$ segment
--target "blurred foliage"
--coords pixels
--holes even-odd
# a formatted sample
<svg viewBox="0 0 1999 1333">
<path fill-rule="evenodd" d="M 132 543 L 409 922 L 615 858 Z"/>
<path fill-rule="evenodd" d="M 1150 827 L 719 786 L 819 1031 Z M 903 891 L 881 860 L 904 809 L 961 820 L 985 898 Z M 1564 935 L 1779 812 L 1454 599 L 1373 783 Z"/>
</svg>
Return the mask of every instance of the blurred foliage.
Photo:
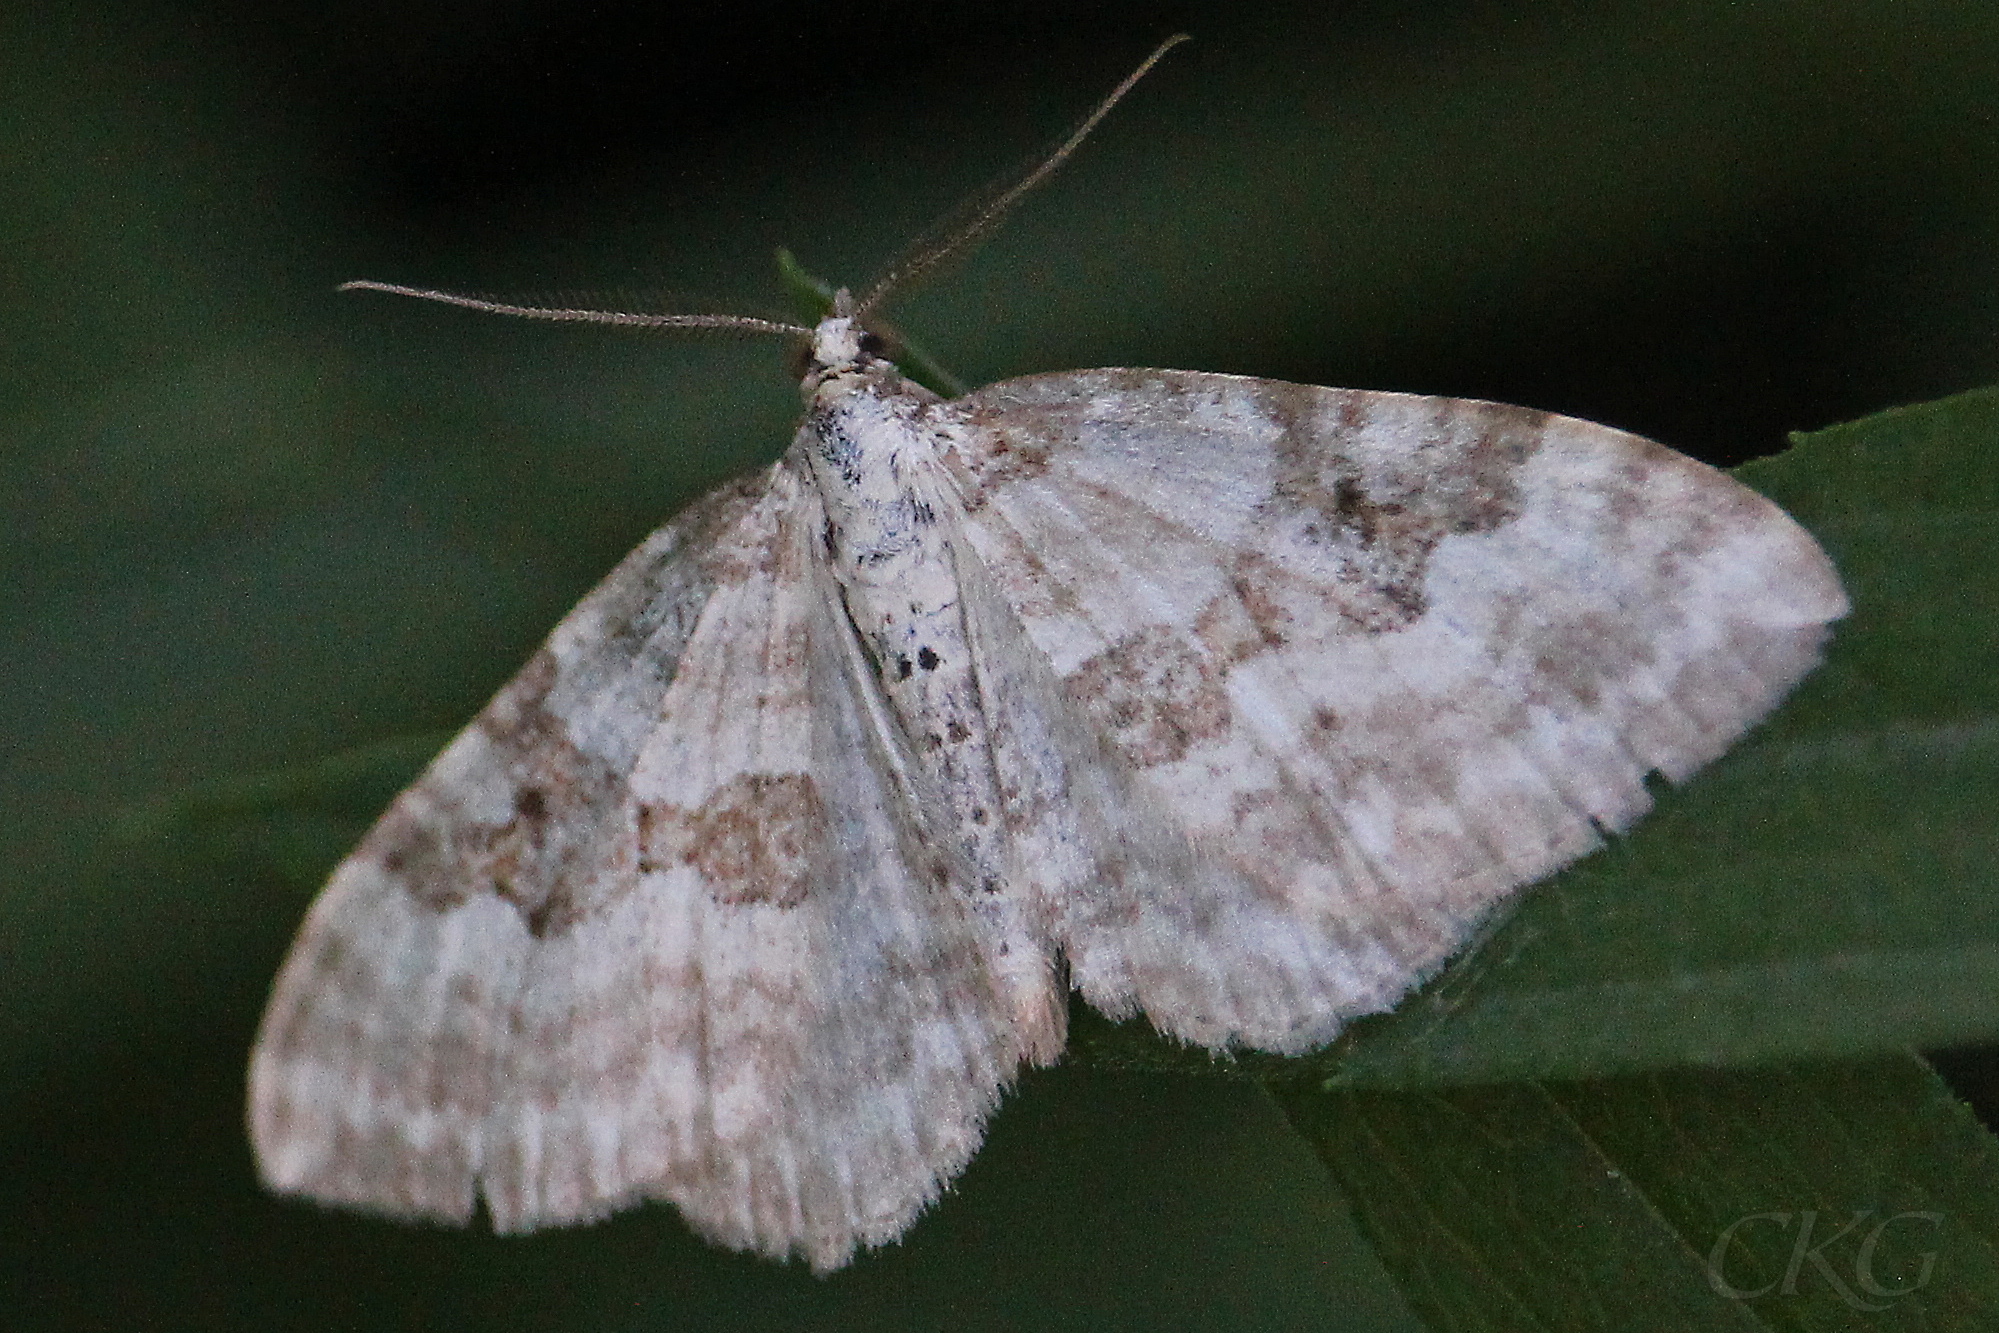
<svg viewBox="0 0 1999 1333">
<path fill-rule="evenodd" d="M 1431 1328 L 1499 1333 L 1571 1329 L 1682 1333 L 1730 1330 L 1981 1329 L 1999 1297 L 1999 1145 L 1919 1060 L 1904 1058 L 1749 1075 L 1680 1071 L 1579 1084 L 1513 1084 L 1422 1093 L 1291 1094 L 1286 1110 L 1333 1170 L 1377 1250 Z"/>
<path fill-rule="evenodd" d="M 276 1203 L 255 1190 L 240 1126 L 241 1065 L 269 979 L 319 874 L 437 735 L 463 721 L 579 593 L 658 520 L 719 478 L 777 453 L 796 407 L 777 348 L 529 327 L 330 293 L 342 278 L 405 279 L 527 296 L 562 283 L 704 286 L 754 310 L 778 244 L 852 282 L 1001 166 L 1062 130 L 1166 29 L 1197 34 L 985 251 L 894 313 L 971 379 L 1094 364 L 1158 364 L 1523 402 L 1631 427 L 1727 464 L 1776 449 L 1782 433 L 1999 379 L 1999 17 L 1978 7 L 1851 3 L 1463 3 L 1149 7 L 848 5 L 829 30 L 823 8 L 501 5 L 279 7 L 194 0 L 0 15 L 0 476 L 0 788 L 0 1075 L 10 1127 L 0 1161 L 0 1300 L 18 1328 L 1411 1328 L 1521 1309 L 1549 1323 L 1600 1286 L 1558 1286 L 1565 1256 L 1635 1283 L 1660 1247 L 1694 1250 L 1727 1208 L 1832 1214 L 1932 1193 L 1956 1230 L 1916 1310 L 1944 1329 L 1988 1281 L 1951 1246 L 1983 1236 L 1989 1147 L 1921 1066 L 1882 1055 L 1897 1042 L 1990 1040 L 1990 639 L 1990 467 L 1979 399 L 1824 433 L 1753 480 L 1804 515 L 1849 572 L 1860 607 L 1795 705 L 1621 844 L 1541 890 L 1470 959 L 1273 1098 L 1253 1082 L 1144 1072 L 1189 1059 L 1120 1028 L 1078 1026 L 1079 1063 L 1027 1079 L 959 1187 L 899 1245 L 826 1282 L 700 1246 L 663 1207 L 524 1242 L 402 1228 Z M 1491 1246 L 1504 1297 L 1432 1257 L 1467 1253 L 1425 1238 L 1456 1217 Z M 1810 1283 L 1793 1303 L 1714 1301 L 1749 1326 L 1815 1327 Z M 1661 1066 L 1837 1056 L 1849 1062 L 1770 1075 Z M 112 813 L 132 811 L 153 837 L 111 840 Z M 1522 1258 L 1499 1247 L 1511 1235 L 1571 1247 Z M 1950 1062 L 1967 1086 L 1994 1064 L 1974 1050 Z M 1590 1151 L 1627 1182 L 1583 1188 Z"/>
</svg>

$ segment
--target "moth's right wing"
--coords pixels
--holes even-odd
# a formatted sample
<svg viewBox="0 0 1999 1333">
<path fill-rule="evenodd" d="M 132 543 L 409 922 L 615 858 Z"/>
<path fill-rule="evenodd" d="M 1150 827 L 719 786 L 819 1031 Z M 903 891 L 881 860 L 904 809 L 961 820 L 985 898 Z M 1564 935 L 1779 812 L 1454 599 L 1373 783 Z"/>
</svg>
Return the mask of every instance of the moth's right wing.
<svg viewBox="0 0 1999 1333">
<path fill-rule="evenodd" d="M 1461 946 L 1505 893 L 1557 870 L 1645 811 L 1649 771 L 1680 780 L 1719 753 L 1808 672 L 1846 599 L 1826 554 L 1779 508 L 1726 475 L 1623 431 L 1499 404 L 1320 388 L 1180 371 L 1093 370 L 1009 380 L 930 410 L 965 518 L 966 565 L 988 585 L 981 612 L 1003 747 L 1023 863 L 1083 994 L 1114 1015 L 1141 1008 L 1159 1027 L 1200 1043 L 1298 1051 L 1328 1039 L 1351 1016 L 1384 1009 Z"/>
</svg>

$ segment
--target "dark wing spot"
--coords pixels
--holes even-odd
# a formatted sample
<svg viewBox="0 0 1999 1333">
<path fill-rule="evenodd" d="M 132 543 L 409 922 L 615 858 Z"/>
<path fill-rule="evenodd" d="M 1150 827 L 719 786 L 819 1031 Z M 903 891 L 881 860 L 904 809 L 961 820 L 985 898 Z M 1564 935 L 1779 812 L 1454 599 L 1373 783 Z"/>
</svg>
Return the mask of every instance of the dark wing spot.
<svg viewBox="0 0 1999 1333">
<path fill-rule="evenodd" d="M 1114 744 L 1134 762 L 1146 767 L 1181 760 L 1195 743 L 1224 732 L 1233 724 L 1232 710 L 1215 665 L 1166 627 L 1151 627 L 1129 637 L 1085 662 L 1065 680 L 1066 690 Z"/>
<path fill-rule="evenodd" d="M 1425 577 L 1437 543 L 1451 536 L 1495 531 L 1518 518 L 1522 506 L 1517 473 L 1542 445 L 1548 417 L 1526 409 L 1450 399 L 1406 399 L 1271 384 L 1259 396 L 1259 404 L 1280 429 L 1279 468 L 1267 510 L 1280 531 L 1316 550 L 1338 576 L 1349 621 L 1369 633 L 1402 628 L 1426 613 Z M 1383 414 L 1398 414 L 1396 428 L 1417 435 L 1416 445 L 1386 460 L 1344 443 L 1372 429 Z"/>
<path fill-rule="evenodd" d="M 516 793 L 514 803 L 514 821 L 531 845 L 539 846 L 543 843 L 549 812 L 548 801 L 542 790 L 533 786 L 525 786 Z"/>
<path fill-rule="evenodd" d="M 707 882 L 711 899 L 720 904 L 795 907 L 826 877 L 830 850 L 827 811 L 812 779 L 805 774 L 742 774 L 717 789 L 693 811 L 663 803 L 640 806 L 638 827 L 639 865 L 650 872 L 685 863 L 697 869 Z"/>
<path fill-rule="evenodd" d="M 917 663 L 924 671 L 934 671 L 941 662 L 941 658 L 930 647 L 926 646 L 919 650 L 917 657 Z"/>
<path fill-rule="evenodd" d="M 1354 477 L 1342 475 L 1334 483 L 1329 514 L 1337 518 L 1344 529 L 1353 533 L 1362 546 L 1373 546 L 1398 516 L 1406 512 L 1405 506 L 1391 502 L 1376 501 L 1368 497 Z"/>
</svg>

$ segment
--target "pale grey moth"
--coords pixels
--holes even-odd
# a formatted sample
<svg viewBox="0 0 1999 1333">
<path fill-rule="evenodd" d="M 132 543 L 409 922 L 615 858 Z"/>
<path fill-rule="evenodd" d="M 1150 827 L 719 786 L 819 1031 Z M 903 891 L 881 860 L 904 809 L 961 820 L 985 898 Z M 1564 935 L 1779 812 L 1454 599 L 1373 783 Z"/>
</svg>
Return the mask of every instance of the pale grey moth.
<svg viewBox="0 0 1999 1333">
<path fill-rule="evenodd" d="M 690 506 L 616 567 L 335 870 L 280 973 L 250 1062 L 249 1121 L 261 1175 L 276 1190 L 399 1216 L 464 1223 L 482 1201 L 497 1231 L 524 1232 L 665 1198 L 706 1238 L 827 1270 L 900 1235 L 967 1163 L 1011 1078 L 1062 1053 L 1068 992 L 1200 1046 L 1304 1053 L 1429 977 L 1513 891 L 1580 857 L 1645 812 L 1649 773 L 1681 781 L 1761 719 L 1814 664 L 1847 599 L 1819 545 L 1776 506 L 1722 473 L 1620 430 L 1517 407 L 1168 370 L 1102 369 L 1027 376 L 946 401 L 904 379 L 863 326 L 883 288 L 811 328 L 803 423 L 782 459 Z M 536 317 L 788 329 L 761 321 L 531 309 L 417 293 Z M 980 231 L 1079 141 L 1096 118 L 977 220 Z"/>
</svg>

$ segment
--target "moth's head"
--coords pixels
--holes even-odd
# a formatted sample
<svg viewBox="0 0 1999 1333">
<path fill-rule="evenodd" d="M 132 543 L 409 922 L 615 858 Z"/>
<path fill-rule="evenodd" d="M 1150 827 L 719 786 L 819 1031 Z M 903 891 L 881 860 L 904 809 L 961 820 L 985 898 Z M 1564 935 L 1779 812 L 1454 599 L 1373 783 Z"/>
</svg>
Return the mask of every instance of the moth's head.
<svg viewBox="0 0 1999 1333">
<path fill-rule="evenodd" d="M 844 288 L 837 293 L 833 313 L 819 322 L 814 329 L 801 372 L 801 378 L 808 396 L 820 384 L 830 379 L 887 366 L 886 345 L 881 337 L 864 327 L 859 317 L 854 314 L 851 299 Z"/>
<path fill-rule="evenodd" d="M 828 316 L 817 325 L 812 336 L 810 370 L 835 371 L 858 365 L 868 353 L 864 348 L 864 342 L 873 340 L 852 316 Z"/>
</svg>

